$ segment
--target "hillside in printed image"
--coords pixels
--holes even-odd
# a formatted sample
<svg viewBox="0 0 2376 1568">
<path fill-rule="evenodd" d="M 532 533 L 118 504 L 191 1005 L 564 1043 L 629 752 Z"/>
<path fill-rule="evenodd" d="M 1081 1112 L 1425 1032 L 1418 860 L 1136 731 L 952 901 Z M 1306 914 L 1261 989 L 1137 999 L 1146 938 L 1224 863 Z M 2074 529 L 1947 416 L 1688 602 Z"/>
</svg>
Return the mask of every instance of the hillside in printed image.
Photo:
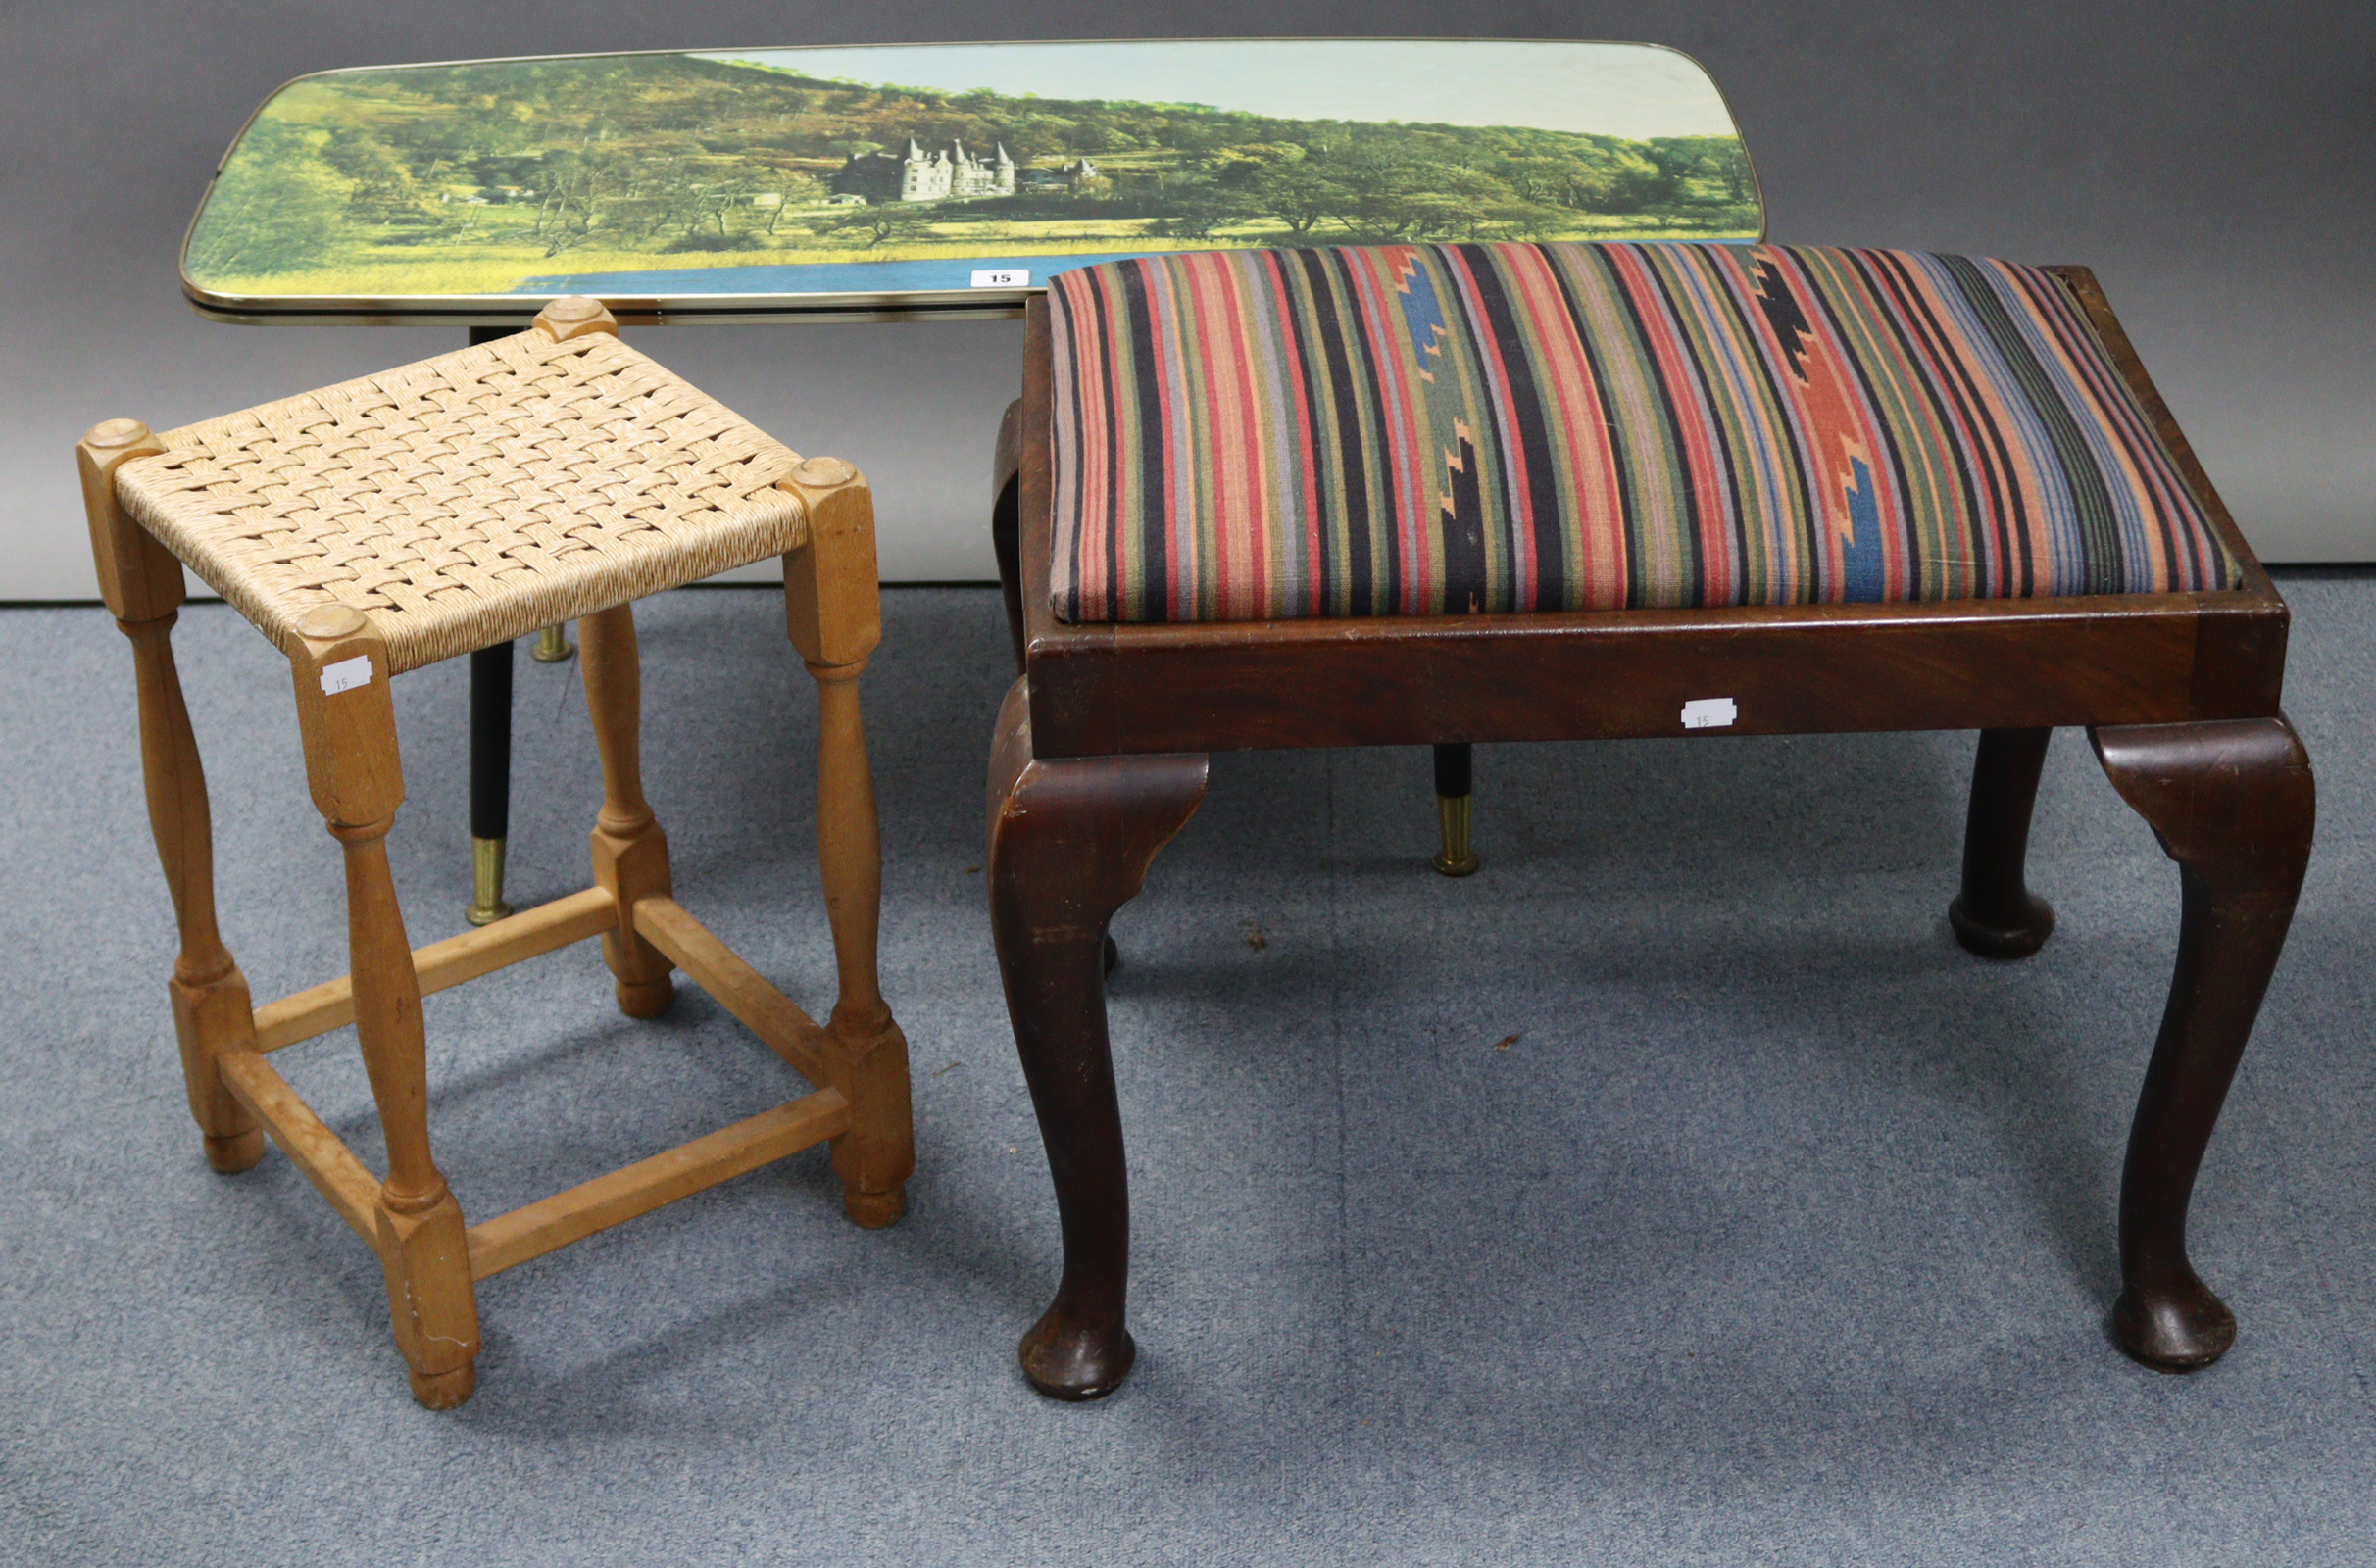
<svg viewBox="0 0 2376 1568">
<path fill-rule="evenodd" d="M 1728 135 L 1633 140 L 1549 129 L 1273 118 L 1190 104 L 1071 100 L 849 83 L 744 62 L 678 55 L 625 55 L 332 74 L 295 83 L 269 103 L 236 145 L 192 234 L 184 268 L 194 284 L 215 293 L 362 296 L 505 292 L 540 275 L 884 261 L 920 258 L 1503 238 L 1755 238 L 1761 227 L 1757 193 L 1739 139 Z"/>
</svg>

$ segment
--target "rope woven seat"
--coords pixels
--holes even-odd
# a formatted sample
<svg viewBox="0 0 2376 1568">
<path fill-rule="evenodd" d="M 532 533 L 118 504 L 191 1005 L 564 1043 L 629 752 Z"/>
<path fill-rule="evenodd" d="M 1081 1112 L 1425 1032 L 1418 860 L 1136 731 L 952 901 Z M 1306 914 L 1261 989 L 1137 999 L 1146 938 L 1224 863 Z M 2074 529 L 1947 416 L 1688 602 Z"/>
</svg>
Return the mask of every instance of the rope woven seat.
<svg viewBox="0 0 2376 1568">
<path fill-rule="evenodd" d="M 116 478 L 124 509 L 286 653 L 306 613 L 333 604 L 368 612 L 398 673 L 800 547 L 808 537 L 801 497 L 776 487 L 803 460 L 725 407 L 607 331 L 554 339 L 534 330 L 159 434 L 167 452 L 124 462 Z"/>
</svg>

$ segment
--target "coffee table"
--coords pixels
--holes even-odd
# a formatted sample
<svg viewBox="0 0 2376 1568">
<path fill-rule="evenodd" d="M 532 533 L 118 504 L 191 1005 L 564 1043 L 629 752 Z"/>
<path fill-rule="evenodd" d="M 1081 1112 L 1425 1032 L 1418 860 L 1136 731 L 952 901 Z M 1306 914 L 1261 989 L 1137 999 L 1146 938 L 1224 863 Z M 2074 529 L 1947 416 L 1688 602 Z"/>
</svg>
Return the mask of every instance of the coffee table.
<svg viewBox="0 0 2376 1568">
<path fill-rule="evenodd" d="M 232 322 L 455 323 L 479 340 L 521 328 L 552 297 L 599 296 L 623 324 L 1015 317 L 1055 270 L 1154 251 L 1437 239 L 1762 239 L 1764 214 L 1743 140 L 1713 81 L 1686 55 L 1649 44 L 1441 39 L 1226 39 L 770 48 L 563 56 L 330 71 L 295 79 L 265 100 L 231 145 L 192 221 L 180 263 L 185 293 L 203 315 Z M 508 643 L 472 656 L 473 924 L 501 917 L 513 655 Z M 1438 749 L 1449 873 L 1474 867 L 1466 852 L 1466 747 Z M 556 629 L 539 657 L 567 653 Z"/>
</svg>

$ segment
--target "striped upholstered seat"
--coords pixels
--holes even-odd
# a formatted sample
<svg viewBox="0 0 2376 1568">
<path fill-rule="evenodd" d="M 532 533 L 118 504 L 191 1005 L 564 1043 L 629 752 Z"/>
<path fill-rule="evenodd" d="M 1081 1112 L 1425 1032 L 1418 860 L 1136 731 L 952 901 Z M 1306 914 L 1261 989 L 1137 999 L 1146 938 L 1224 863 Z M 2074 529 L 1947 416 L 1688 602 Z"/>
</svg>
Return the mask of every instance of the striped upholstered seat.
<svg viewBox="0 0 2376 1568">
<path fill-rule="evenodd" d="M 1989 598 L 2229 589 L 2239 572 L 2076 304 L 2052 273 L 1999 261 L 1870 250 L 1559 242 L 1189 254 L 1128 260 L 1057 276 L 1050 289 L 1055 367 L 1053 613 L 1062 621 L 1174 621 Z"/>
</svg>

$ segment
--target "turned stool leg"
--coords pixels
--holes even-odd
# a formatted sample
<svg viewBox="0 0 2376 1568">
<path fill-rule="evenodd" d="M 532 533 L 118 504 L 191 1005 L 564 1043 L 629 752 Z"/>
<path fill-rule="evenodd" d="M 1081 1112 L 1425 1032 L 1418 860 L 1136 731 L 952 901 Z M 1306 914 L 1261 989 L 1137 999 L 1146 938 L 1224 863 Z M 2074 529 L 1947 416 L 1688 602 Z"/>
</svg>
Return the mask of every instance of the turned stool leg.
<svg viewBox="0 0 2376 1568">
<path fill-rule="evenodd" d="M 2112 1313 L 2113 1333 L 2131 1355 L 2161 1370 L 2190 1371 L 2218 1359 L 2236 1337 L 2233 1313 L 2197 1276 L 2186 1253 L 2186 1220 L 2197 1172 L 2285 940 L 2308 858 L 2315 813 L 2314 785 L 2306 755 L 2286 720 L 2275 718 L 2103 728 L 2091 732 L 2099 758 L 2119 793 L 2149 823 L 2181 871 L 2182 917 L 2174 979 L 2131 1131 L 2122 1183 L 2119 1239 L 2124 1288 Z"/>
<path fill-rule="evenodd" d="M 1193 813 L 1205 794 L 1209 760 L 1202 755 L 1134 756 L 1041 761 L 1032 757 L 1026 683 L 1015 682 L 1002 711 L 990 773 L 987 864 L 995 942 L 1015 1034 L 1050 1162 L 1064 1239 L 1064 1266 L 1055 1298 L 1017 1348 L 1024 1374 L 1040 1393 L 1066 1399 L 1097 1398 L 1118 1387 L 1135 1360 L 1135 1346 L 1125 1327 L 1129 1225 L 1124 1152 L 1107 1024 L 1100 948 L 1113 912 L 1138 893 L 1153 858 Z"/>
<path fill-rule="evenodd" d="M 905 1183 L 915 1166 L 907 1042 L 878 990 L 878 945 L 881 876 L 878 821 L 860 711 L 858 681 L 866 665 L 863 660 L 850 664 L 808 666 L 817 682 L 820 702 L 817 811 L 819 867 L 836 957 L 838 994 L 827 1029 L 834 1048 L 834 1083 L 853 1102 L 853 1127 L 833 1143 L 833 1164 L 844 1183 L 846 1211 L 855 1222 L 869 1229 L 891 1225 L 906 1212 Z"/>
<path fill-rule="evenodd" d="M 666 836 L 644 797 L 640 777 L 640 669 L 631 607 L 623 605 L 580 618 L 580 653 L 589 712 L 603 770 L 606 797 L 591 841 L 595 878 L 615 898 L 620 924 L 603 935 L 603 956 L 615 975 L 618 1004 L 628 1016 L 651 1019 L 667 1011 L 674 999 L 670 960 L 633 928 L 633 906 L 640 899 L 673 895 Z"/>
<path fill-rule="evenodd" d="M 474 1390 L 479 1332 L 463 1214 L 430 1154 L 426 1107 L 425 1045 L 419 984 L 383 844 L 404 796 L 384 644 L 360 611 L 327 605 L 305 617 L 292 661 L 309 777 L 315 802 L 344 851 L 356 1026 L 386 1141 L 390 1167 L 376 1203 L 377 1242 L 386 1274 L 395 1337 L 410 1367 L 414 1396 L 432 1410 L 459 1406 Z M 357 661 L 368 661 L 368 677 L 356 682 Z"/>
<path fill-rule="evenodd" d="M 181 949 L 169 986 L 191 1109 L 202 1130 L 208 1163 L 219 1172 L 235 1173 L 253 1167 L 263 1153 L 263 1134 L 254 1115 L 232 1096 L 219 1074 L 218 1057 L 225 1050 L 254 1048 L 253 1003 L 247 982 L 218 933 L 212 868 L 211 816 L 204 776 L 169 642 L 175 615 L 171 612 L 151 622 L 119 622 L 133 644 L 138 682 L 143 755 L 152 828 L 179 926 Z"/>
<path fill-rule="evenodd" d="M 1982 731 L 1969 802 L 1961 891 L 1949 909 L 1950 922 L 1960 944 L 1974 954 L 2004 960 L 2036 954 L 2054 928 L 2055 914 L 2046 901 L 2029 892 L 2025 883 L 2026 849 L 2036 794 L 2053 730 L 2044 728 Z"/>
<path fill-rule="evenodd" d="M 143 423 L 123 418 L 92 429 L 78 450 L 102 594 L 133 647 L 145 788 L 152 830 L 177 922 L 181 947 L 168 987 L 191 1111 L 202 1132 L 207 1160 L 220 1173 L 243 1172 L 260 1160 L 265 1141 L 257 1119 L 224 1086 L 218 1064 L 221 1052 L 254 1045 L 250 987 L 218 933 L 212 866 L 211 815 L 203 770 L 169 638 L 184 594 L 180 562 L 123 513 L 114 496 L 113 469 L 127 459 L 164 450 Z"/>
<path fill-rule="evenodd" d="M 880 639 L 880 613 L 870 492 L 856 468 L 836 458 L 817 457 L 803 461 L 781 486 L 802 496 L 808 507 L 810 541 L 784 558 L 788 635 L 817 683 L 821 708 L 817 790 L 819 866 L 837 963 L 837 1000 L 827 1026 L 827 1074 L 852 1103 L 852 1128 L 833 1142 L 833 1164 L 844 1185 L 846 1210 L 853 1221 L 868 1229 L 891 1225 L 907 1210 L 905 1185 L 915 1166 L 908 1045 L 879 991 L 878 949 L 881 881 L 879 828 L 859 701 L 859 680 Z"/>
</svg>

